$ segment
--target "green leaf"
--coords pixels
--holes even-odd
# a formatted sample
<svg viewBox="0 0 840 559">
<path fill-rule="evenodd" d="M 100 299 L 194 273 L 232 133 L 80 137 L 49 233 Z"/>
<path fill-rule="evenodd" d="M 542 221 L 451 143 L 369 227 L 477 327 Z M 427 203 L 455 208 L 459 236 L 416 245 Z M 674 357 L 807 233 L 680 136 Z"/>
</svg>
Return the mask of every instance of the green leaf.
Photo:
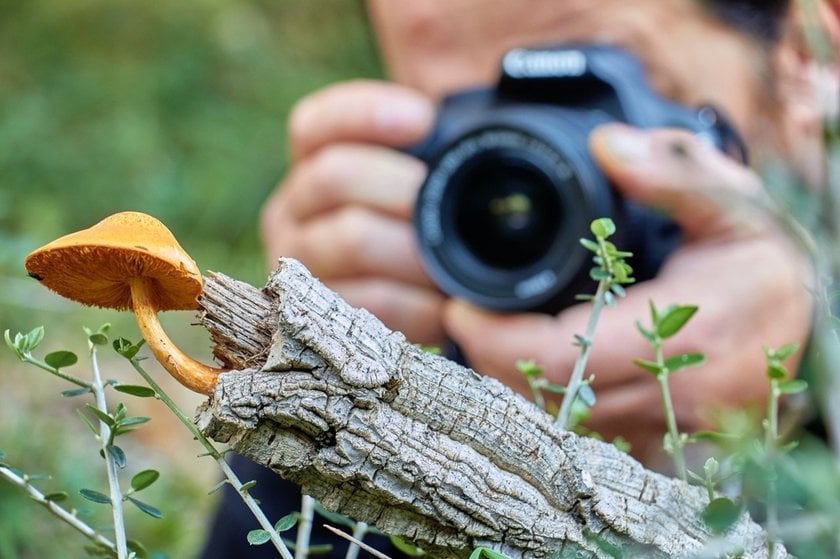
<svg viewBox="0 0 840 559">
<path fill-rule="evenodd" d="M 78 362 L 78 358 L 75 353 L 68 351 L 56 351 L 46 355 L 44 359 L 47 364 L 56 369 L 58 369 L 71 366 Z"/>
<path fill-rule="evenodd" d="M 775 380 L 782 380 L 788 377 L 788 371 L 784 366 L 777 362 L 773 361 L 768 363 L 767 374 L 768 378 Z"/>
<path fill-rule="evenodd" d="M 579 240 L 580 244 L 588 250 L 592 252 L 597 253 L 600 249 L 599 245 L 595 242 L 589 239 L 581 238 Z"/>
<path fill-rule="evenodd" d="M 620 285 L 616 283 L 614 283 L 610 285 L 610 289 L 616 297 L 625 297 L 626 295 L 626 290 Z"/>
<path fill-rule="evenodd" d="M 129 550 L 135 553 L 138 559 L 144 559 L 148 557 L 148 552 L 142 544 L 136 540 L 128 540 L 126 543 Z"/>
<path fill-rule="evenodd" d="M 474 550 L 470 555 L 470 559 L 479 559 L 483 558 L 494 559 L 509 559 L 504 555 L 488 548 L 480 547 Z"/>
<path fill-rule="evenodd" d="M 711 531 L 716 534 L 720 534 L 727 531 L 737 522 L 740 517 L 742 512 L 740 506 L 729 498 L 721 497 L 713 500 L 705 507 L 702 513 L 702 518 Z"/>
<path fill-rule="evenodd" d="M 325 555 L 331 553 L 334 547 L 330 544 L 321 544 L 319 545 L 311 545 L 308 550 L 308 555 L 313 556 L 321 555 Z"/>
<path fill-rule="evenodd" d="M 152 469 L 148 469 L 140 472 L 133 476 L 130 483 L 132 489 L 136 492 L 140 491 L 150 486 L 160 477 L 160 473 L 156 470 Z"/>
<path fill-rule="evenodd" d="M 772 349 L 768 350 L 768 357 L 781 361 L 785 360 L 798 350 L 800 345 L 798 342 L 792 342 L 785 345 L 780 348 L 774 350 Z"/>
<path fill-rule="evenodd" d="M 92 344 L 102 346 L 107 345 L 108 341 L 108 337 L 103 334 L 95 333 L 89 336 L 89 340 Z"/>
<path fill-rule="evenodd" d="M 700 431 L 691 434 L 688 440 L 691 442 L 709 442 L 722 443 L 728 441 L 736 440 L 739 437 L 733 433 L 728 433 L 713 431 Z"/>
<path fill-rule="evenodd" d="M 22 349 L 24 353 L 29 353 L 41 343 L 45 334 L 45 330 L 43 326 L 39 326 L 28 333 L 24 336 L 22 341 L 23 345 Z"/>
<path fill-rule="evenodd" d="M 117 405 L 114 413 L 114 417 L 117 423 L 118 423 L 125 419 L 127 415 L 127 408 L 124 403 L 120 402 Z"/>
<path fill-rule="evenodd" d="M 230 482 L 229 481 L 228 479 L 225 479 L 216 484 L 208 491 L 208 495 L 211 495 L 215 493 L 221 489 Z"/>
<path fill-rule="evenodd" d="M 703 468 L 707 479 L 711 480 L 715 478 L 719 471 L 719 462 L 713 457 L 709 457 L 704 464 Z"/>
<path fill-rule="evenodd" d="M 642 359 L 634 359 L 633 363 L 645 370 L 656 376 L 663 372 L 663 368 L 655 362 L 650 361 Z"/>
<path fill-rule="evenodd" d="M 704 354 L 698 353 L 685 353 L 669 357 L 665 361 L 665 368 L 672 373 L 676 372 L 688 367 L 697 366 L 701 365 L 706 362 Z"/>
<path fill-rule="evenodd" d="M 118 423 L 118 427 L 128 427 L 147 423 L 151 420 L 149 417 L 141 416 L 135 416 L 120 420 Z"/>
<path fill-rule="evenodd" d="M 593 390 L 589 384 L 583 384 L 580 388 L 578 392 L 577 396 L 584 404 L 590 408 L 594 406 L 596 402 L 596 398 L 595 394 Z"/>
<path fill-rule="evenodd" d="M 643 337 L 647 340 L 649 344 L 655 344 L 656 340 L 654 332 L 647 329 L 642 325 L 641 321 L 638 320 L 634 323 L 637 329 Z"/>
<path fill-rule="evenodd" d="M 778 389 L 780 393 L 788 395 L 795 394 L 805 391 L 808 387 L 807 381 L 800 379 L 792 379 L 787 381 L 783 382 L 778 385 Z"/>
<path fill-rule="evenodd" d="M 606 281 L 612 278 L 611 274 L 606 270 L 602 268 L 597 267 L 590 269 L 590 277 L 595 281 Z"/>
<path fill-rule="evenodd" d="M 257 483 L 257 480 L 251 480 L 241 485 L 239 491 L 242 495 L 246 495 Z"/>
<path fill-rule="evenodd" d="M 80 494 L 86 499 L 92 502 L 102 504 L 111 504 L 111 498 L 107 495 L 103 493 L 93 490 L 87 489 L 81 489 Z"/>
<path fill-rule="evenodd" d="M 127 495 L 126 499 L 136 506 L 140 510 L 148 515 L 158 519 L 160 519 L 163 517 L 162 512 L 158 509 L 148 504 Z"/>
<path fill-rule="evenodd" d="M 659 321 L 659 313 L 657 309 L 653 300 L 649 300 L 649 310 L 651 319 L 651 323 L 655 330 L 655 326 Z"/>
<path fill-rule="evenodd" d="M 541 377 L 544 371 L 542 367 L 533 360 L 529 359 L 530 360 L 518 359 L 515 364 L 516 370 L 525 376 L 525 377 L 533 379 Z"/>
<path fill-rule="evenodd" d="M 112 346 L 117 353 L 125 358 L 130 360 L 134 358 L 145 343 L 145 339 L 142 339 L 135 344 L 124 338 L 118 338 L 113 341 Z"/>
<path fill-rule="evenodd" d="M 356 523 L 351 519 L 343 515 L 326 510 L 319 501 L 315 501 L 314 510 L 321 516 L 328 520 L 332 524 L 339 526 L 344 526 L 353 529 Z"/>
<path fill-rule="evenodd" d="M 616 227 L 613 221 L 608 218 L 600 218 L 593 221 L 590 226 L 590 230 L 597 238 L 604 239 L 613 235 L 616 231 Z"/>
<path fill-rule="evenodd" d="M 277 521 L 274 526 L 275 531 L 279 533 L 285 532 L 295 526 L 300 516 L 296 511 L 295 513 L 291 513 L 284 516 Z"/>
<path fill-rule="evenodd" d="M 539 388 L 544 391 L 559 394 L 566 394 L 566 387 L 562 385 L 547 383 L 540 386 Z"/>
<path fill-rule="evenodd" d="M 125 468 L 127 460 L 124 451 L 120 447 L 110 444 L 105 446 L 109 456 L 113 459 L 115 464 L 121 469 Z"/>
<path fill-rule="evenodd" d="M 99 435 L 99 431 L 93 423 L 82 411 L 77 409 L 77 413 L 94 435 L 98 437 Z"/>
<path fill-rule="evenodd" d="M 270 533 L 268 531 L 261 529 L 256 529 L 248 532 L 247 536 L 247 540 L 249 544 L 253 546 L 262 545 L 270 541 L 271 537 Z"/>
<path fill-rule="evenodd" d="M 684 306 L 680 305 L 674 305 L 667 308 L 664 314 L 661 315 L 655 325 L 655 329 L 660 338 L 665 339 L 669 338 L 679 332 L 682 328 L 698 310 L 697 306 L 688 305 Z"/>
<path fill-rule="evenodd" d="M 58 491 L 60 492 L 55 492 L 44 495 L 44 500 L 51 502 L 56 502 L 56 503 L 65 501 L 70 497 L 67 493 L 63 491 Z"/>
<path fill-rule="evenodd" d="M 389 536 L 390 541 L 395 548 L 401 552 L 401 553 L 410 557 L 420 557 L 425 555 L 425 552 L 419 547 L 397 536 Z"/>
<path fill-rule="evenodd" d="M 95 406 L 88 403 L 89 404 L 85 404 L 85 408 L 91 413 L 98 419 L 110 427 L 114 427 L 116 424 L 115 419 L 108 414 L 102 411 Z"/>
<path fill-rule="evenodd" d="M 71 389 L 62 391 L 61 394 L 64 397 L 73 397 L 90 393 L 92 393 L 92 389 L 87 387 L 80 387 L 82 388 Z"/>
</svg>

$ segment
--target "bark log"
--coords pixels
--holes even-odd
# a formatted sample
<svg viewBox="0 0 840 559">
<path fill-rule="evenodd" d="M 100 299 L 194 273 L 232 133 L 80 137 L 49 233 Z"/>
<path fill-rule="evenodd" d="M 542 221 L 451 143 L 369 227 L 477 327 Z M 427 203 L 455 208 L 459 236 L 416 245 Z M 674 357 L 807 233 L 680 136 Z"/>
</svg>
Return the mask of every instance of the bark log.
<svg viewBox="0 0 840 559">
<path fill-rule="evenodd" d="M 211 332 L 217 358 L 235 370 L 221 375 L 214 395 L 199 411 L 198 423 L 206 434 L 301 486 L 327 508 L 376 526 L 385 532 L 411 539 L 438 557 L 462 557 L 477 545 L 492 547 L 512 557 L 611 557 L 609 550 L 620 546 L 625 557 L 721 557 L 724 550 L 742 549 L 745 557 L 767 557 L 764 531 L 744 514 L 723 540 L 711 535 L 699 515 L 708 499 L 703 489 L 651 472 L 611 445 L 555 428 L 551 417 L 500 383 L 408 343 L 403 335 L 389 330 L 369 312 L 351 307 L 314 278 L 295 260 L 283 259 L 263 291 L 218 274 L 208 276 L 202 301 L 202 322 Z"/>
</svg>

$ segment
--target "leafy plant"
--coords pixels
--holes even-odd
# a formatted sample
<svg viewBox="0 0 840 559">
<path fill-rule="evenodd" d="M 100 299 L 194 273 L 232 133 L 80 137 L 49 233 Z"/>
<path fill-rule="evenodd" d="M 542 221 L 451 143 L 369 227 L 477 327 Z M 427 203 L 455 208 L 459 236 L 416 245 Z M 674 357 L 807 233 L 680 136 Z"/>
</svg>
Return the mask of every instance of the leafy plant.
<svg viewBox="0 0 840 559">
<path fill-rule="evenodd" d="M 636 322 L 637 329 L 653 348 L 654 360 L 635 359 L 634 363 L 654 376 L 659 384 L 668 429 L 663 444 L 665 451 L 672 457 L 677 474 L 683 481 L 688 480 L 684 452 L 684 448 L 688 441 L 688 435 L 679 432 L 676 420 L 676 415 L 668 383 L 669 376 L 686 368 L 700 365 L 705 362 L 705 356 L 699 353 L 685 353 L 664 357 L 663 342 L 678 333 L 698 310 L 697 306 L 685 305 L 671 305 L 661 311 L 656 308 L 652 300 L 649 305 L 651 322 L 650 330 L 642 325 L 640 321 Z"/>
<path fill-rule="evenodd" d="M 632 267 L 624 261 L 633 253 L 619 250 L 608 238 L 616 233 L 615 223 L 610 218 L 600 218 L 591 222 L 590 229 L 596 240 L 580 239 L 580 243 L 588 250 L 594 253 L 593 260 L 595 265 L 590 271 L 590 277 L 599 283 L 595 295 L 578 295 L 578 299 L 592 301 L 592 308 L 586 330 L 584 334 L 575 336 L 576 343 L 580 348 L 580 353 L 576 361 L 569 379 L 561 406 L 554 423 L 570 430 L 573 426 L 572 412 L 575 401 L 580 397 L 590 408 L 594 403 L 594 392 L 585 389 L 592 380 L 584 381 L 584 373 L 592 347 L 592 342 L 601 313 L 605 307 L 613 307 L 616 303 L 616 298 L 626 295 L 623 286 L 635 282 L 632 276 Z"/>
</svg>

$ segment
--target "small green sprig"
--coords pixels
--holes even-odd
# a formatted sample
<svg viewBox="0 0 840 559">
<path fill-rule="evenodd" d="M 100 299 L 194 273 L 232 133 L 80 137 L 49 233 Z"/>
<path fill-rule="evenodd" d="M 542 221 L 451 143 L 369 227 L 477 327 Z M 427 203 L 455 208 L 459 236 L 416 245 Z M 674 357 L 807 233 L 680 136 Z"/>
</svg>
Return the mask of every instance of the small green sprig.
<svg viewBox="0 0 840 559">
<path fill-rule="evenodd" d="M 4 334 L 6 344 L 21 361 L 41 369 L 78 387 L 61 393 L 68 398 L 92 393 L 95 404 L 87 403 L 79 415 L 100 444 L 100 455 L 105 461 L 109 489 L 107 493 L 85 488 L 80 490 L 80 496 L 93 503 L 110 505 L 113 519 L 115 541 L 110 546 L 100 539 L 94 539 L 93 545 L 88 547 L 89 554 L 106 554 L 121 559 L 146 556 L 142 545 L 127 539 L 122 504 L 128 501 L 145 513 L 155 518 L 162 518 L 162 513 L 156 508 L 132 496 L 153 484 L 159 477 L 157 470 L 145 470 L 135 475 L 131 480 L 129 489 L 123 493 L 119 480 L 119 471 L 127 467 L 127 455 L 116 443 L 116 438 L 133 431 L 139 426 L 149 421 L 148 417 L 130 417 L 126 405 L 120 402 L 111 413 L 108 408 L 105 390 L 109 385 L 122 392 L 131 394 L 141 391 L 144 387 L 121 386 L 114 380 L 103 380 L 99 367 L 98 349 L 108 343 L 109 324 L 105 324 L 95 330 L 85 328 L 90 358 L 92 378 L 89 383 L 62 370 L 75 364 L 79 361 L 75 353 L 63 350 L 49 353 L 42 360 L 34 356 L 33 351 L 43 342 L 45 331 L 43 327 L 36 328 L 26 334 L 18 333 L 13 337 L 7 329 Z M 33 497 L 35 488 L 19 484 Z M 48 506 L 53 514 L 66 520 L 58 510 Z M 57 494 L 43 500 L 54 501 Z M 90 538 L 89 530 L 80 530 L 84 534 Z M 28 483 L 30 479 L 22 478 Z"/>
<path fill-rule="evenodd" d="M 178 419 L 204 448 L 207 455 L 211 456 L 220 468 L 226 479 L 210 491 L 214 492 L 226 484 L 231 485 L 257 520 L 261 528 L 251 531 L 248 535 L 248 541 L 254 546 L 270 541 L 283 559 L 293 559 L 289 547 L 278 532 L 288 529 L 286 526 L 290 519 L 283 517 L 273 526 L 249 491 L 257 483 L 253 481 L 243 483 L 225 460 L 225 452 L 218 450 L 213 444 L 186 415 L 163 389 L 140 364 L 143 358 L 137 356 L 144 343 L 143 339 L 135 344 L 124 338 L 117 338 L 112 345 L 117 353 L 128 360 L 137 373 L 144 379 L 148 387 L 136 387 L 146 390 L 145 394 L 154 397 L 163 403 Z"/>
<path fill-rule="evenodd" d="M 780 447 L 779 424 L 778 416 L 779 410 L 779 403 L 782 395 L 790 395 L 799 393 L 807 389 L 808 385 L 806 381 L 793 378 L 783 362 L 798 350 L 799 344 L 794 342 L 777 349 L 766 347 L 764 351 L 767 365 L 766 373 L 770 384 L 770 389 L 767 402 L 767 414 L 763 424 L 765 436 L 764 447 L 765 454 L 769 459 L 767 463 L 766 528 L 768 535 L 767 545 L 769 557 L 774 557 L 779 541 L 778 487 L 775 463 L 779 455 L 791 449 Z"/>
<path fill-rule="evenodd" d="M 651 300 L 649 304 L 651 323 L 651 329 L 645 328 L 640 321 L 636 321 L 636 328 L 654 349 L 654 360 L 635 359 L 634 363 L 654 376 L 659 384 L 668 432 L 664 436 L 664 450 L 672 457 L 677 474 L 683 481 L 688 480 L 684 454 L 684 448 L 688 441 L 688 435 L 679 432 L 676 420 L 676 416 L 670 392 L 668 381 L 670 375 L 686 368 L 703 364 L 706 357 L 700 353 L 684 353 L 668 357 L 664 357 L 663 342 L 677 334 L 696 313 L 699 307 L 688 305 L 671 305 L 660 311 Z"/>
<path fill-rule="evenodd" d="M 610 218 L 601 218 L 593 221 L 589 227 L 596 240 L 580 239 L 580 243 L 588 250 L 594 253 L 593 260 L 595 266 L 590 271 L 591 278 L 599 283 L 595 295 L 578 295 L 578 300 L 593 302 L 585 335 L 575 335 L 576 343 L 580 348 L 580 352 L 573 368 L 555 424 L 565 429 L 573 428 L 572 410 L 575 402 L 581 397 L 582 389 L 585 385 L 584 374 L 592 346 L 592 342 L 600 315 L 605 306 L 612 307 L 616 305 L 616 298 L 626 295 L 623 286 L 634 282 L 632 267 L 624 261 L 633 254 L 619 249 L 611 242 L 606 240 L 616 233 L 616 226 Z M 594 392 L 589 399 L 594 406 Z"/>
</svg>

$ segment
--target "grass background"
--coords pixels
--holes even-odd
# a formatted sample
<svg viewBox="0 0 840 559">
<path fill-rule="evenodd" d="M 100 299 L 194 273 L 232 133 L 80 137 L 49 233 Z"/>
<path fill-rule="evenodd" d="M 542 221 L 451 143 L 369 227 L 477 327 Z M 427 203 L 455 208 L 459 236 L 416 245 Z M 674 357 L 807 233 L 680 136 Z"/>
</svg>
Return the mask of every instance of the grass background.
<svg viewBox="0 0 840 559">
<path fill-rule="evenodd" d="M 261 286 L 267 272 L 257 229 L 259 208 L 285 170 L 285 120 L 295 100 L 326 83 L 356 76 L 379 77 L 381 70 L 360 0 L 179 0 L 175 2 L 140 2 L 125 0 L 0 0 L 0 330 L 25 331 L 46 324 L 48 336 L 38 354 L 69 348 L 81 356 L 72 373 L 88 378 L 87 346 L 81 327 L 112 323 L 114 335 L 137 339 L 139 335 L 130 316 L 99 309 L 85 309 L 51 295 L 24 274 L 23 260 L 29 251 L 67 232 L 89 226 L 109 214 L 128 209 L 151 213 L 167 224 L 203 270 L 211 268 Z M 105 490 L 104 469 L 93 440 L 75 412 L 84 400 L 62 398 L 59 393 L 70 386 L 20 363 L 3 345 L 0 349 L 0 444 L 7 462 L 31 474 L 52 474 L 53 480 L 38 483 L 47 491 L 63 489 L 71 493 L 73 506 L 92 510 L 91 525 L 108 526 L 108 512 L 77 497 L 81 487 Z M 161 481 L 139 496 L 164 511 L 163 521 L 131 511 L 128 519 L 129 535 L 142 541 L 158 557 L 191 557 L 197 552 L 214 498 L 205 495 L 218 477 L 211 460 L 195 458 L 201 450 L 161 405 L 112 393 L 111 404 L 124 399 L 131 414 L 152 416 L 152 422 L 122 443 L 129 457 L 126 479 L 147 466 L 161 470 Z M 0 480 L 0 559 L 83 557 L 82 538 L 27 501 L 16 488 Z M 209 361 L 209 341 L 190 313 L 171 313 L 163 317 L 173 337 L 199 358 Z M 104 350 L 101 357 L 105 377 L 140 382 L 125 361 Z M 171 382 L 170 393 L 189 411 L 199 400 Z M 155 363 L 147 366 L 163 378 Z"/>
</svg>

